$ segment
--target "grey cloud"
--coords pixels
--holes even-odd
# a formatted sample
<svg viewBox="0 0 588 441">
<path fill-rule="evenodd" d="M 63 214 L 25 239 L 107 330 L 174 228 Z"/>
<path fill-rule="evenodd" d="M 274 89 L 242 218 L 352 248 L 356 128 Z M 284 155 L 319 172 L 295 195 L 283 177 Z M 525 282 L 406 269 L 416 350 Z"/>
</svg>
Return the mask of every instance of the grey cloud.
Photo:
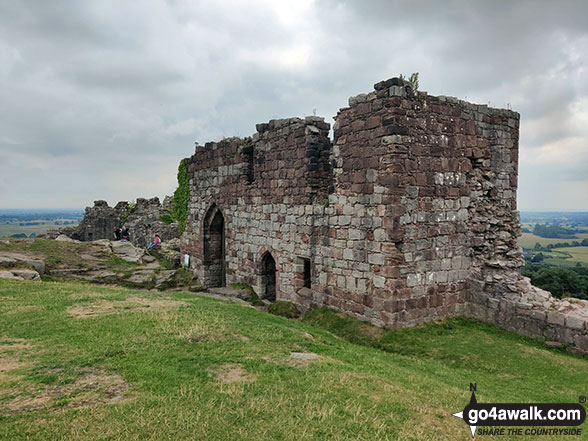
<svg viewBox="0 0 588 441">
<path fill-rule="evenodd" d="M 521 115 L 521 151 L 532 152 L 588 134 L 577 126 L 576 105 L 588 96 L 588 84 L 584 81 L 588 48 L 588 27 L 585 22 L 588 5 L 582 1 L 395 1 L 315 1 L 297 17 L 294 8 L 278 18 L 274 10 L 284 5 L 266 0 L 202 2 L 184 0 L 141 2 L 53 2 L 40 1 L 0 3 L 0 18 L 0 160 L 11 165 L 0 181 L 1 205 L 86 205 L 96 198 L 119 199 L 168 194 L 173 188 L 178 161 L 193 152 L 193 141 L 205 142 L 227 136 L 253 134 L 255 123 L 271 119 L 312 114 L 314 109 L 328 120 L 347 104 L 348 96 L 369 91 L 375 82 L 402 73 L 421 72 L 421 88 L 433 94 L 452 95 L 502 107 L 510 103 Z M 564 163 L 552 174 L 558 183 L 571 176 L 581 177 L 579 158 L 574 164 Z M 528 185 L 542 165 L 521 162 L 521 189 Z"/>
</svg>

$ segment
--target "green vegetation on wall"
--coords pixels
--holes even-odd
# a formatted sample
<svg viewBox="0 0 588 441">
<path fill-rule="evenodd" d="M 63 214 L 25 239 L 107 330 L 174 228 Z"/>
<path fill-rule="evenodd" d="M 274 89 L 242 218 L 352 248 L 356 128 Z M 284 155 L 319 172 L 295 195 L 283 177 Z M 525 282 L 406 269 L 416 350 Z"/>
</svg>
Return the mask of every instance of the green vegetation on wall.
<svg viewBox="0 0 588 441">
<path fill-rule="evenodd" d="M 184 158 L 179 164 L 177 176 L 178 186 L 174 193 L 173 198 L 171 217 L 179 223 L 178 230 L 180 236 L 184 231 L 186 226 L 188 214 L 189 188 L 189 182 L 186 164 Z"/>
<path fill-rule="evenodd" d="M 404 75 L 400 73 L 399 78 L 402 79 L 407 80 L 411 85 L 413 90 L 417 92 L 419 85 L 419 81 L 418 76 L 419 78 L 419 72 L 415 72 L 411 74 L 409 78 L 404 77 Z"/>
<path fill-rule="evenodd" d="M 137 206 L 136 201 L 131 201 L 128 206 L 128 210 L 124 216 L 123 215 L 122 221 L 123 223 L 126 222 L 130 215 L 134 213 L 136 210 Z"/>
</svg>

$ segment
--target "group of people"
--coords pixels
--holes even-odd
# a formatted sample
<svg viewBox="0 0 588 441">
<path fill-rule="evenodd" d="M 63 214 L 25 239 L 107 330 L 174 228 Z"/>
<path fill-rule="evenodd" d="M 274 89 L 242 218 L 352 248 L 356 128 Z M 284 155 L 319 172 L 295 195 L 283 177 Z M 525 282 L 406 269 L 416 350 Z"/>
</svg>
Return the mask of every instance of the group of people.
<svg viewBox="0 0 588 441">
<path fill-rule="evenodd" d="M 114 232 L 115 240 L 120 241 L 130 241 L 130 234 L 128 228 L 124 226 L 120 227 L 115 227 Z M 157 233 L 153 242 L 152 241 L 146 249 L 149 250 L 156 246 L 158 246 L 161 242 L 160 236 Z"/>
<path fill-rule="evenodd" d="M 128 241 L 130 241 L 130 234 L 128 230 L 128 228 L 123 226 L 122 228 L 118 227 L 114 229 L 115 240 Z"/>
</svg>

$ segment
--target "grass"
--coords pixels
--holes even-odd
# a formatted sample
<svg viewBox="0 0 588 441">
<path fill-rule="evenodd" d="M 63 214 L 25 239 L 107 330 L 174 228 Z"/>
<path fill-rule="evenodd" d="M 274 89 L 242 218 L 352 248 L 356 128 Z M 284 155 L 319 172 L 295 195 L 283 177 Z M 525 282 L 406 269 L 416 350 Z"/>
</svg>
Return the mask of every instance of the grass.
<svg viewBox="0 0 588 441">
<path fill-rule="evenodd" d="M 268 309 L 268 313 L 288 318 L 296 318 L 300 317 L 301 313 L 296 306 L 296 305 L 291 302 L 278 300 L 269 305 Z"/>
<path fill-rule="evenodd" d="M 236 282 L 229 285 L 231 289 L 241 290 L 245 291 L 249 295 L 248 301 L 254 306 L 263 306 L 264 304 L 257 294 L 252 286 L 246 283 L 242 282 Z"/>
<path fill-rule="evenodd" d="M 53 220 L 38 220 L 24 221 L 27 222 L 38 222 L 40 225 L 20 225 L 21 221 L 15 221 L 8 223 L 0 223 L 0 237 L 8 237 L 14 234 L 18 234 L 23 233 L 29 236 L 33 233 L 36 235 L 46 233 L 50 230 L 55 230 L 59 228 L 76 226 L 79 222 L 79 220 L 71 219 L 55 219 Z M 75 224 L 61 225 L 56 224 L 57 221 L 73 221 L 77 222 Z"/>
<path fill-rule="evenodd" d="M 560 267 L 571 267 L 579 264 L 583 266 L 588 266 L 588 247 L 566 247 L 564 248 L 555 248 L 550 251 L 541 251 L 544 257 L 543 263 Z"/>
<path fill-rule="evenodd" d="M 570 255 L 570 262 L 578 262 L 588 264 L 588 247 L 571 247 L 567 248 L 559 248 L 552 250 L 554 251 L 564 253 Z"/>
<path fill-rule="evenodd" d="M 53 269 L 62 267 L 73 268 L 86 267 L 80 256 L 81 253 L 88 253 L 102 257 L 108 257 L 102 246 L 89 243 L 83 243 L 65 242 L 48 239 L 39 238 L 31 239 L 17 239 L 11 238 L 9 245 L 0 241 L 0 251 L 8 251 L 27 254 L 41 257 L 46 263 L 48 269 Z M 120 261 L 112 262 L 113 267 L 116 267 Z"/>
<path fill-rule="evenodd" d="M 469 400 L 469 382 L 477 382 L 479 402 L 576 402 L 579 395 L 586 395 L 587 359 L 545 348 L 541 343 L 477 322 L 459 319 L 396 332 L 382 330 L 327 310 L 312 311 L 303 321 L 291 321 L 239 304 L 183 293 L 164 294 L 76 283 L 0 281 L 0 387 L 0 440 L 108 440 L 123 439 L 160 440 L 450 440 L 470 438 L 468 427 L 450 414 L 462 410 Z M 308 364 L 293 364 L 289 356 L 292 351 L 317 353 L 319 360 Z M 19 403 L 32 403 L 40 397 L 48 397 L 42 406 L 16 411 Z M 588 439 L 586 431 L 577 439 Z"/>
</svg>

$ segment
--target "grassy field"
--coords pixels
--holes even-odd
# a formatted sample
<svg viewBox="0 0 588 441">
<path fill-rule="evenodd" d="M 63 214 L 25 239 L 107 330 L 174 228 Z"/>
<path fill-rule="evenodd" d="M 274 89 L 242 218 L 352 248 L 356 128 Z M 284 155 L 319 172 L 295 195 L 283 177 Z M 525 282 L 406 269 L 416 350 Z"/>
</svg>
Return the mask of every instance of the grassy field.
<svg viewBox="0 0 588 441">
<path fill-rule="evenodd" d="M 562 248 L 554 249 L 554 251 L 564 252 L 570 254 L 573 260 L 588 264 L 588 247 L 571 247 L 569 248 Z"/>
<path fill-rule="evenodd" d="M 579 264 L 583 266 L 588 266 L 588 247 L 567 247 L 563 248 L 555 248 L 550 251 L 541 251 L 544 257 L 543 264 L 553 265 L 560 267 L 571 267 L 576 266 Z"/>
<path fill-rule="evenodd" d="M 450 414 L 461 411 L 469 400 L 469 382 L 477 382 L 479 402 L 575 402 L 587 392 L 588 359 L 544 347 L 541 343 L 477 322 L 459 319 L 398 332 L 384 331 L 322 309 L 297 322 L 274 316 L 247 306 L 183 293 L 166 294 L 76 283 L 0 281 L 0 439 L 5 440 L 360 440 L 471 440 L 468 426 Z M 317 359 L 292 358 L 291 352 L 317 353 Z M 586 430 L 576 439 L 588 439 Z"/>
<path fill-rule="evenodd" d="M 522 236 L 518 238 L 518 244 L 523 248 L 533 248 L 538 241 L 544 247 L 549 244 L 562 243 L 566 242 L 570 243 L 574 241 L 580 242 L 584 239 L 588 238 L 588 233 L 580 233 L 576 234 L 577 238 L 573 239 L 553 239 L 540 237 L 535 235 L 531 233 L 522 233 Z"/>
<path fill-rule="evenodd" d="M 62 225 L 56 225 L 56 221 L 72 221 L 72 219 L 59 219 L 55 220 L 45 220 L 29 221 L 32 222 L 39 222 L 41 225 L 20 225 L 19 221 L 8 223 L 0 223 L 0 237 L 9 237 L 15 234 L 25 233 L 29 238 L 32 233 L 37 234 L 43 234 L 50 230 L 54 230 L 65 225 Z M 75 226 L 75 224 L 71 225 L 66 225 L 67 226 Z"/>
</svg>

